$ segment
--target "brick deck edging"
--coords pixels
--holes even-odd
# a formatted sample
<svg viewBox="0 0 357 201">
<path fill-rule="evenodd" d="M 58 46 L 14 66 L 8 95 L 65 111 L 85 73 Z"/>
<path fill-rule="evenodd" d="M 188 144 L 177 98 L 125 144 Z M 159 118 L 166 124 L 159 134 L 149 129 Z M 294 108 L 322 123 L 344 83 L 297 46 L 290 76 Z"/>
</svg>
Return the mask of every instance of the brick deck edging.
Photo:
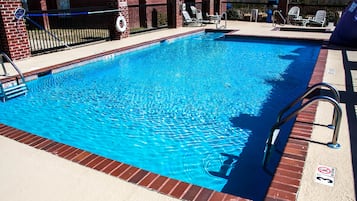
<svg viewBox="0 0 357 201">
<path fill-rule="evenodd" d="M 196 201 L 212 201 L 221 200 L 238 201 L 249 200 L 235 196 L 215 191 L 160 175 L 123 163 L 102 157 L 98 155 L 60 143 L 2 124 L 0 124 L 0 135 L 12 139 L 40 150 L 46 151 L 53 154 L 71 161 L 138 185 L 151 189 L 163 194 L 180 199 Z M 307 139 L 310 139 L 312 132 L 312 124 L 314 120 L 316 112 L 317 104 L 312 104 L 305 110 L 298 115 L 296 121 L 293 126 L 291 134 L 286 145 L 281 159 L 267 193 L 265 200 L 296 200 L 308 147 Z M 37 76 L 42 73 L 51 72 L 56 69 L 83 61 L 96 58 L 118 52 L 161 41 L 166 39 L 159 39 L 152 41 L 143 43 L 128 47 L 90 56 L 39 70 L 33 71 L 25 74 L 25 76 Z M 323 47 L 320 51 L 309 85 L 309 86 L 322 81 L 323 75 L 325 68 L 328 50 Z M 167 39 L 174 38 L 174 36 L 166 38 Z"/>
<path fill-rule="evenodd" d="M 240 201 L 248 200 L 228 194 L 222 193 L 184 182 L 166 177 L 123 163 L 109 159 L 103 157 L 83 150 L 60 143 L 41 137 L 32 134 L 0 123 L 0 135 L 9 138 L 37 149 L 42 150 L 68 160 L 124 180 L 156 191 L 163 194 L 180 199 L 188 200 L 215 201 L 219 200 Z"/>
<path fill-rule="evenodd" d="M 270 186 L 267 193 L 265 200 L 269 201 L 274 200 L 296 200 L 297 197 L 306 157 L 309 143 L 308 142 L 311 136 L 318 103 L 314 103 L 300 113 L 297 117 L 293 127 L 279 164 L 277 168 Z M 324 44 L 321 48 L 314 70 L 309 83 L 309 86 L 322 82 L 325 69 L 328 50 Z"/>
</svg>

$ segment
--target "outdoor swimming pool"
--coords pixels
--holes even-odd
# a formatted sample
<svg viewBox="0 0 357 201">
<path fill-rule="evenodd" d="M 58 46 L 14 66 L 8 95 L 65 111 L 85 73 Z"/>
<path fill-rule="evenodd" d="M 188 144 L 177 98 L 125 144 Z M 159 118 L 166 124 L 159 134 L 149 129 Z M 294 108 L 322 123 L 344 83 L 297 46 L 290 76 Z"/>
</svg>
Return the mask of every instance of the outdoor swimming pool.
<svg viewBox="0 0 357 201">
<path fill-rule="evenodd" d="M 240 38 L 225 40 L 212 40 L 222 35 L 215 33 L 203 33 L 179 39 L 166 41 L 138 50 L 122 54 L 108 56 L 78 65 L 82 67 L 42 77 L 29 83 L 30 93 L 26 96 L 17 98 L 0 105 L 1 111 L 6 115 L 1 115 L 0 122 L 48 138 L 157 173 L 208 188 L 233 194 L 246 193 L 245 197 L 255 196 L 261 197 L 268 185 L 270 176 L 261 170 L 261 162 L 266 138 L 279 110 L 303 91 L 306 87 L 309 80 L 319 52 L 320 44 L 266 39 Z"/>
</svg>

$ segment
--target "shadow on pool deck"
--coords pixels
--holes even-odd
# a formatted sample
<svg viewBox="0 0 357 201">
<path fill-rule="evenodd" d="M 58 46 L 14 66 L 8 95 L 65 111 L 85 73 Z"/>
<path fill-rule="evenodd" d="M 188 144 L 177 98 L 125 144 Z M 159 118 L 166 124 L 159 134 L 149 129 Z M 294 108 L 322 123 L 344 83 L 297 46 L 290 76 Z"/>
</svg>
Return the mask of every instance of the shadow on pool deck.
<svg viewBox="0 0 357 201">
<path fill-rule="evenodd" d="M 354 180 L 354 187 L 356 193 L 357 191 L 357 135 L 356 137 L 357 131 L 357 104 L 357 92 L 354 92 L 354 86 L 353 79 L 357 79 L 352 77 L 352 71 L 357 71 L 357 61 L 349 61 L 347 54 L 348 49 L 342 49 L 343 64 L 345 71 L 345 81 L 346 91 L 340 91 L 341 97 L 341 102 L 346 104 L 347 119 L 349 127 L 350 141 L 352 160 Z M 356 51 L 356 49 L 353 50 Z"/>
</svg>

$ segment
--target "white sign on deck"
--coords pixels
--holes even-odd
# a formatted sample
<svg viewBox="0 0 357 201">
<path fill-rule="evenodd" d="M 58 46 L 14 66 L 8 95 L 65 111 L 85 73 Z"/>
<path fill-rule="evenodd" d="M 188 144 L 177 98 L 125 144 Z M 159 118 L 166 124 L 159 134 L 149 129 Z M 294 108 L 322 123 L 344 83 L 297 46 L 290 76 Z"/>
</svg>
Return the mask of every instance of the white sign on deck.
<svg viewBox="0 0 357 201">
<path fill-rule="evenodd" d="M 329 186 L 333 187 L 334 185 L 334 179 L 336 171 L 336 169 L 328 166 L 322 165 L 318 165 L 315 176 L 315 182 L 323 184 Z"/>
</svg>

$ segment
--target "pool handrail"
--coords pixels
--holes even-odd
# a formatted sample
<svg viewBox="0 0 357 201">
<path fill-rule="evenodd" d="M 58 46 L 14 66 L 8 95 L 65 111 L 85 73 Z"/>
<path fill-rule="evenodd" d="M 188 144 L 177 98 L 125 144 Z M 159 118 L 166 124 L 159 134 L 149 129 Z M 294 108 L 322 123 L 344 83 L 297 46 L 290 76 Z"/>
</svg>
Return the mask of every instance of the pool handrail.
<svg viewBox="0 0 357 201">
<path fill-rule="evenodd" d="M 288 110 L 286 108 L 290 108 L 289 109 L 299 101 L 295 101 L 291 104 L 280 112 L 278 116 L 278 121 L 271 127 L 270 134 L 266 142 L 266 145 L 264 150 L 263 161 L 263 168 L 266 169 L 266 166 L 270 158 L 272 146 L 273 148 L 280 131 L 280 127 L 291 119 L 297 116 L 299 112 L 303 111 L 305 109 L 313 103 L 319 101 L 326 101 L 330 103 L 334 106 L 333 120 L 332 125 L 327 127 L 334 129 L 332 141 L 327 143 L 328 147 L 336 149 L 340 148 L 341 145 L 337 142 L 339 133 L 340 126 L 341 122 L 342 110 L 339 104 L 340 102 L 340 97 L 338 92 L 335 88 L 328 84 L 324 83 L 319 83 L 314 85 L 307 90 L 301 97 L 297 98 L 297 100 L 301 100 L 305 97 L 310 94 L 319 86 L 329 86 L 329 88 L 338 93 L 334 93 L 335 97 L 333 98 L 329 96 L 316 96 L 312 98 L 302 105 L 293 111 L 288 115 L 282 119 L 282 114 Z"/>
<path fill-rule="evenodd" d="M 275 17 L 277 13 L 279 17 L 283 20 L 283 24 L 286 24 L 287 20 L 285 18 L 282 14 L 282 10 L 274 10 L 273 13 L 272 18 L 273 16 L 273 21 L 272 25 L 275 27 L 277 23 L 276 24 L 277 19 L 276 21 Z"/>
<path fill-rule="evenodd" d="M 297 98 L 292 102 L 280 111 L 278 115 L 277 122 L 279 122 L 284 114 L 285 113 L 295 105 L 314 92 L 322 87 L 326 87 L 327 88 L 331 91 L 334 96 L 334 98 L 339 104 L 340 102 L 340 95 L 337 89 L 333 86 L 327 83 L 323 82 L 319 83 L 318 83 L 308 88 L 302 95 Z M 333 123 L 335 120 L 335 116 L 332 121 Z"/>
<path fill-rule="evenodd" d="M 2 66 L 4 74 L 4 76 L 9 76 L 9 74 L 6 69 L 6 67 L 4 64 L 3 58 L 5 58 L 7 62 L 9 62 L 16 71 L 20 77 L 21 81 L 20 83 L 16 77 L 16 86 L 12 86 L 8 88 L 4 88 L 2 80 L 0 78 L 0 95 L 2 99 L 2 100 L 4 103 L 6 99 L 9 98 L 15 97 L 24 94 L 26 94 L 28 90 L 24 76 L 20 70 L 16 65 L 10 58 L 7 54 L 1 51 L 0 52 L 0 58 L 1 56 L 0 62 Z"/>
<path fill-rule="evenodd" d="M 24 82 L 25 84 L 25 79 L 22 73 L 16 65 L 9 57 L 7 54 L 1 51 L 0 52 L 0 56 L 5 58 L 13 67 L 17 72 L 19 74 L 23 84 Z M 1 63 L 2 63 L 3 70 L 5 75 L 8 75 L 8 73 L 7 73 L 5 65 L 4 66 L 2 61 Z"/>
<path fill-rule="evenodd" d="M 212 21 L 213 19 L 215 26 L 216 24 L 216 29 L 226 29 L 227 27 L 227 13 L 225 12 L 224 11 L 221 15 L 217 13 L 215 15 L 211 15 L 210 18 Z M 225 22 L 224 25 L 220 26 L 220 23 L 223 17 L 224 17 Z"/>
</svg>

